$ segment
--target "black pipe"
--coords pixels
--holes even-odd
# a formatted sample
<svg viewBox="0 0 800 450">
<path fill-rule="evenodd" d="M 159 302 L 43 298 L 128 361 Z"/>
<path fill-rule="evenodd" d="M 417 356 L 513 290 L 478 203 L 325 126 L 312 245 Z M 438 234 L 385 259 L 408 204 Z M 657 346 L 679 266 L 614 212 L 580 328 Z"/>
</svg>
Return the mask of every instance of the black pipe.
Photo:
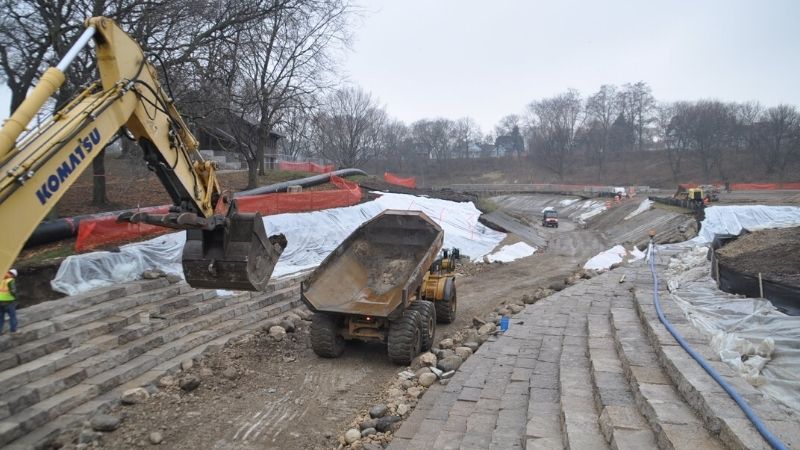
<svg viewBox="0 0 800 450">
<path fill-rule="evenodd" d="M 363 170 L 350 168 L 352 169 L 341 169 L 336 171 L 299 179 L 282 182 L 245 191 L 241 191 L 234 194 L 234 198 L 271 193 L 284 192 L 291 186 L 298 186 L 309 187 L 322 184 L 329 182 L 332 175 L 342 177 L 360 175 L 367 175 Z"/>
<path fill-rule="evenodd" d="M 109 215 L 117 216 L 130 210 L 116 211 L 74 216 L 69 218 L 60 218 L 40 223 L 25 243 L 24 248 L 30 247 L 70 238 L 77 236 L 78 226 L 81 220 L 92 219 Z M 234 194 L 234 198 L 251 195 L 257 195 L 269 193 L 285 192 L 289 186 L 298 186 L 308 187 L 329 182 L 331 175 L 343 177 L 368 174 L 358 169 L 342 169 L 333 172 L 269 185 L 245 191 L 241 191 Z"/>
</svg>

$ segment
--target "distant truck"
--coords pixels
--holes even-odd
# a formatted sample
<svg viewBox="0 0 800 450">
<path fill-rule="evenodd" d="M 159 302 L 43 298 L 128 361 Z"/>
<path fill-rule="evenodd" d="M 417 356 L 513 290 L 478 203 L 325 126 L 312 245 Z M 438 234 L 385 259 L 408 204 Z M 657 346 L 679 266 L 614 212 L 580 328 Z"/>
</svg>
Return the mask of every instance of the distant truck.
<svg viewBox="0 0 800 450">
<path fill-rule="evenodd" d="M 556 210 L 552 207 L 547 207 L 542 211 L 543 215 L 542 220 L 542 226 L 547 227 L 553 227 L 558 228 L 558 214 Z"/>
<path fill-rule="evenodd" d="M 387 210 L 363 224 L 342 242 L 301 285 L 301 299 L 313 312 L 310 334 L 312 349 L 319 356 L 333 358 L 342 355 L 347 340 L 386 342 L 390 359 L 397 364 L 409 364 L 416 355 L 431 348 L 437 322 L 450 323 L 455 320 L 457 301 L 454 268 L 460 252 L 456 249 L 441 251 L 443 243 L 443 230 L 423 212 Z"/>
</svg>

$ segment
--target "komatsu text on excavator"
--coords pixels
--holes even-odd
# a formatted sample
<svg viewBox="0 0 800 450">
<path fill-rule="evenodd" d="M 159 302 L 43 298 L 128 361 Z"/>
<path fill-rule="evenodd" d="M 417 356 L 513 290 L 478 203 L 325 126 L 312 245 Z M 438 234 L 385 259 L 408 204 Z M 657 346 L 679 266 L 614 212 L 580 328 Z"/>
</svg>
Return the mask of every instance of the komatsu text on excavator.
<svg viewBox="0 0 800 450">
<path fill-rule="evenodd" d="M 229 201 L 222 195 L 212 162 L 204 161 L 197 150 L 198 144 L 170 98 L 160 85 L 156 70 L 146 59 L 140 46 L 109 18 L 95 17 L 86 21 L 86 30 L 57 66 L 49 68 L 42 76 L 38 84 L 0 130 L 0 214 L 5 228 L 0 235 L 0 273 L 5 273 L 11 266 L 31 233 L 102 149 L 111 142 L 122 128 L 141 145 L 147 167 L 153 170 L 170 195 L 174 205 L 167 214 L 125 213 L 118 220 L 158 225 L 188 231 L 182 259 L 185 278 L 194 287 L 245 290 L 264 290 L 286 242 L 282 235 L 267 237 L 260 213 L 238 213 L 234 199 Z M 94 83 L 36 128 L 23 133 L 32 119 L 64 81 L 66 68 L 93 37 L 95 44 L 100 80 Z"/>
</svg>

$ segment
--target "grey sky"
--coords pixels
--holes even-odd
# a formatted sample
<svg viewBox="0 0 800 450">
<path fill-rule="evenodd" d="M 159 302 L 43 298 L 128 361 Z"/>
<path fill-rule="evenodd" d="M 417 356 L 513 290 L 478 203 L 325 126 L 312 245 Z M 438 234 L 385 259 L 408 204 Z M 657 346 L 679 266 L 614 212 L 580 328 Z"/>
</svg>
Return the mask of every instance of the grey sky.
<svg viewBox="0 0 800 450">
<path fill-rule="evenodd" d="M 370 12 L 356 31 L 356 41 L 346 65 L 351 80 L 378 96 L 393 116 L 408 122 L 425 117 L 474 117 L 486 133 L 505 115 L 522 112 L 530 101 L 574 88 L 586 96 L 604 83 L 619 84 L 641 80 L 649 82 L 657 99 L 668 100 L 711 98 L 742 101 L 756 99 L 768 104 L 784 102 L 800 104 L 798 81 L 800 70 L 800 35 L 797 26 L 800 15 L 800 1 L 564 1 L 384 0 L 365 3 Z"/>
<path fill-rule="evenodd" d="M 410 123 L 421 118 L 470 116 L 477 120 L 484 132 L 490 131 L 500 118 L 510 113 L 521 113 L 530 101 L 574 88 L 586 96 L 605 83 L 620 84 L 642 80 L 648 82 L 659 100 L 714 98 L 739 101 L 758 100 L 766 104 L 788 103 L 799 104 L 800 36 L 797 26 L 800 12 L 799 1 L 598 1 L 375 0 L 363 2 L 365 13 L 354 30 L 353 50 L 343 63 L 349 80 L 372 92 L 387 108 L 390 115 Z M 0 118 L 6 115 L 9 101 L 6 87 L 0 88 Z"/>
</svg>

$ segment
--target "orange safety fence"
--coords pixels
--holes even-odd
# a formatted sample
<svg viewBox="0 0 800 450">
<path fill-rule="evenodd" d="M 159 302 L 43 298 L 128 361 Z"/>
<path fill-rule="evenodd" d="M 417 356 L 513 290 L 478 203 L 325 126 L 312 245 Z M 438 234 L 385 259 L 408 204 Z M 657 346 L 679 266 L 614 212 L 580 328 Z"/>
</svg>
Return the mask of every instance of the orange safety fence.
<svg viewBox="0 0 800 450">
<path fill-rule="evenodd" d="M 325 165 L 321 165 L 311 162 L 299 162 L 279 161 L 278 166 L 279 170 L 292 171 L 299 171 L 317 173 L 327 173 L 335 170 L 335 166 L 331 164 Z"/>
<path fill-rule="evenodd" d="M 360 202 L 362 195 L 360 186 L 356 183 L 348 181 L 336 176 L 331 176 L 331 183 L 337 186 L 337 190 L 323 191 L 315 191 L 292 193 L 275 193 L 238 197 L 237 202 L 239 210 L 243 212 L 259 212 L 263 215 L 270 215 L 284 213 L 312 211 L 353 205 Z"/>
<path fill-rule="evenodd" d="M 87 251 L 101 246 L 129 241 L 139 238 L 174 231 L 168 228 L 141 223 L 135 224 L 127 222 L 117 222 L 117 215 L 104 215 L 88 219 L 84 219 L 79 222 L 75 250 L 80 251 Z M 136 211 L 154 214 L 166 214 L 169 210 L 169 206 L 152 207 L 142 208 Z"/>
<path fill-rule="evenodd" d="M 362 194 L 360 185 L 332 175 L 330 182 L 339 189 L 326 191 L 313 191 L 293 193 L 275 193 L 237 197 L 238 209 L 242 212 L 259 212 L 263 215 L 312 211 L 353 205 L 361 202 Z M 173 231 L 168 228 L 145 224 L 133 224 L 125 222 L 117 222 L 117 215 L 107 215 L 80 221 L 78 228 L 78 235 L 75 246 L 77 251 L 88 251 L 104 245 L 115 244 Z M 169 206 L 141 208 L 139 211 L 154 214 L 164 214 L 168 212 Z"/>
<path fill-rule="evenodd" d="M 800 182 L 792 182 L 788 183 L 730 183 L 730 190 L 780 190 L 785 189 L 792 190 L 796 190 L 800 189 Z"/>
<path fill-rule="evenodd" d="M 387 183 L 406 187 L 411 188 L 416 188 L 416 181 L 415 177 L 410 177 L 406 178 L 400 177 L 394 174 L 389 172 L 384 172 L 384 179 Z"/>
</svg>

